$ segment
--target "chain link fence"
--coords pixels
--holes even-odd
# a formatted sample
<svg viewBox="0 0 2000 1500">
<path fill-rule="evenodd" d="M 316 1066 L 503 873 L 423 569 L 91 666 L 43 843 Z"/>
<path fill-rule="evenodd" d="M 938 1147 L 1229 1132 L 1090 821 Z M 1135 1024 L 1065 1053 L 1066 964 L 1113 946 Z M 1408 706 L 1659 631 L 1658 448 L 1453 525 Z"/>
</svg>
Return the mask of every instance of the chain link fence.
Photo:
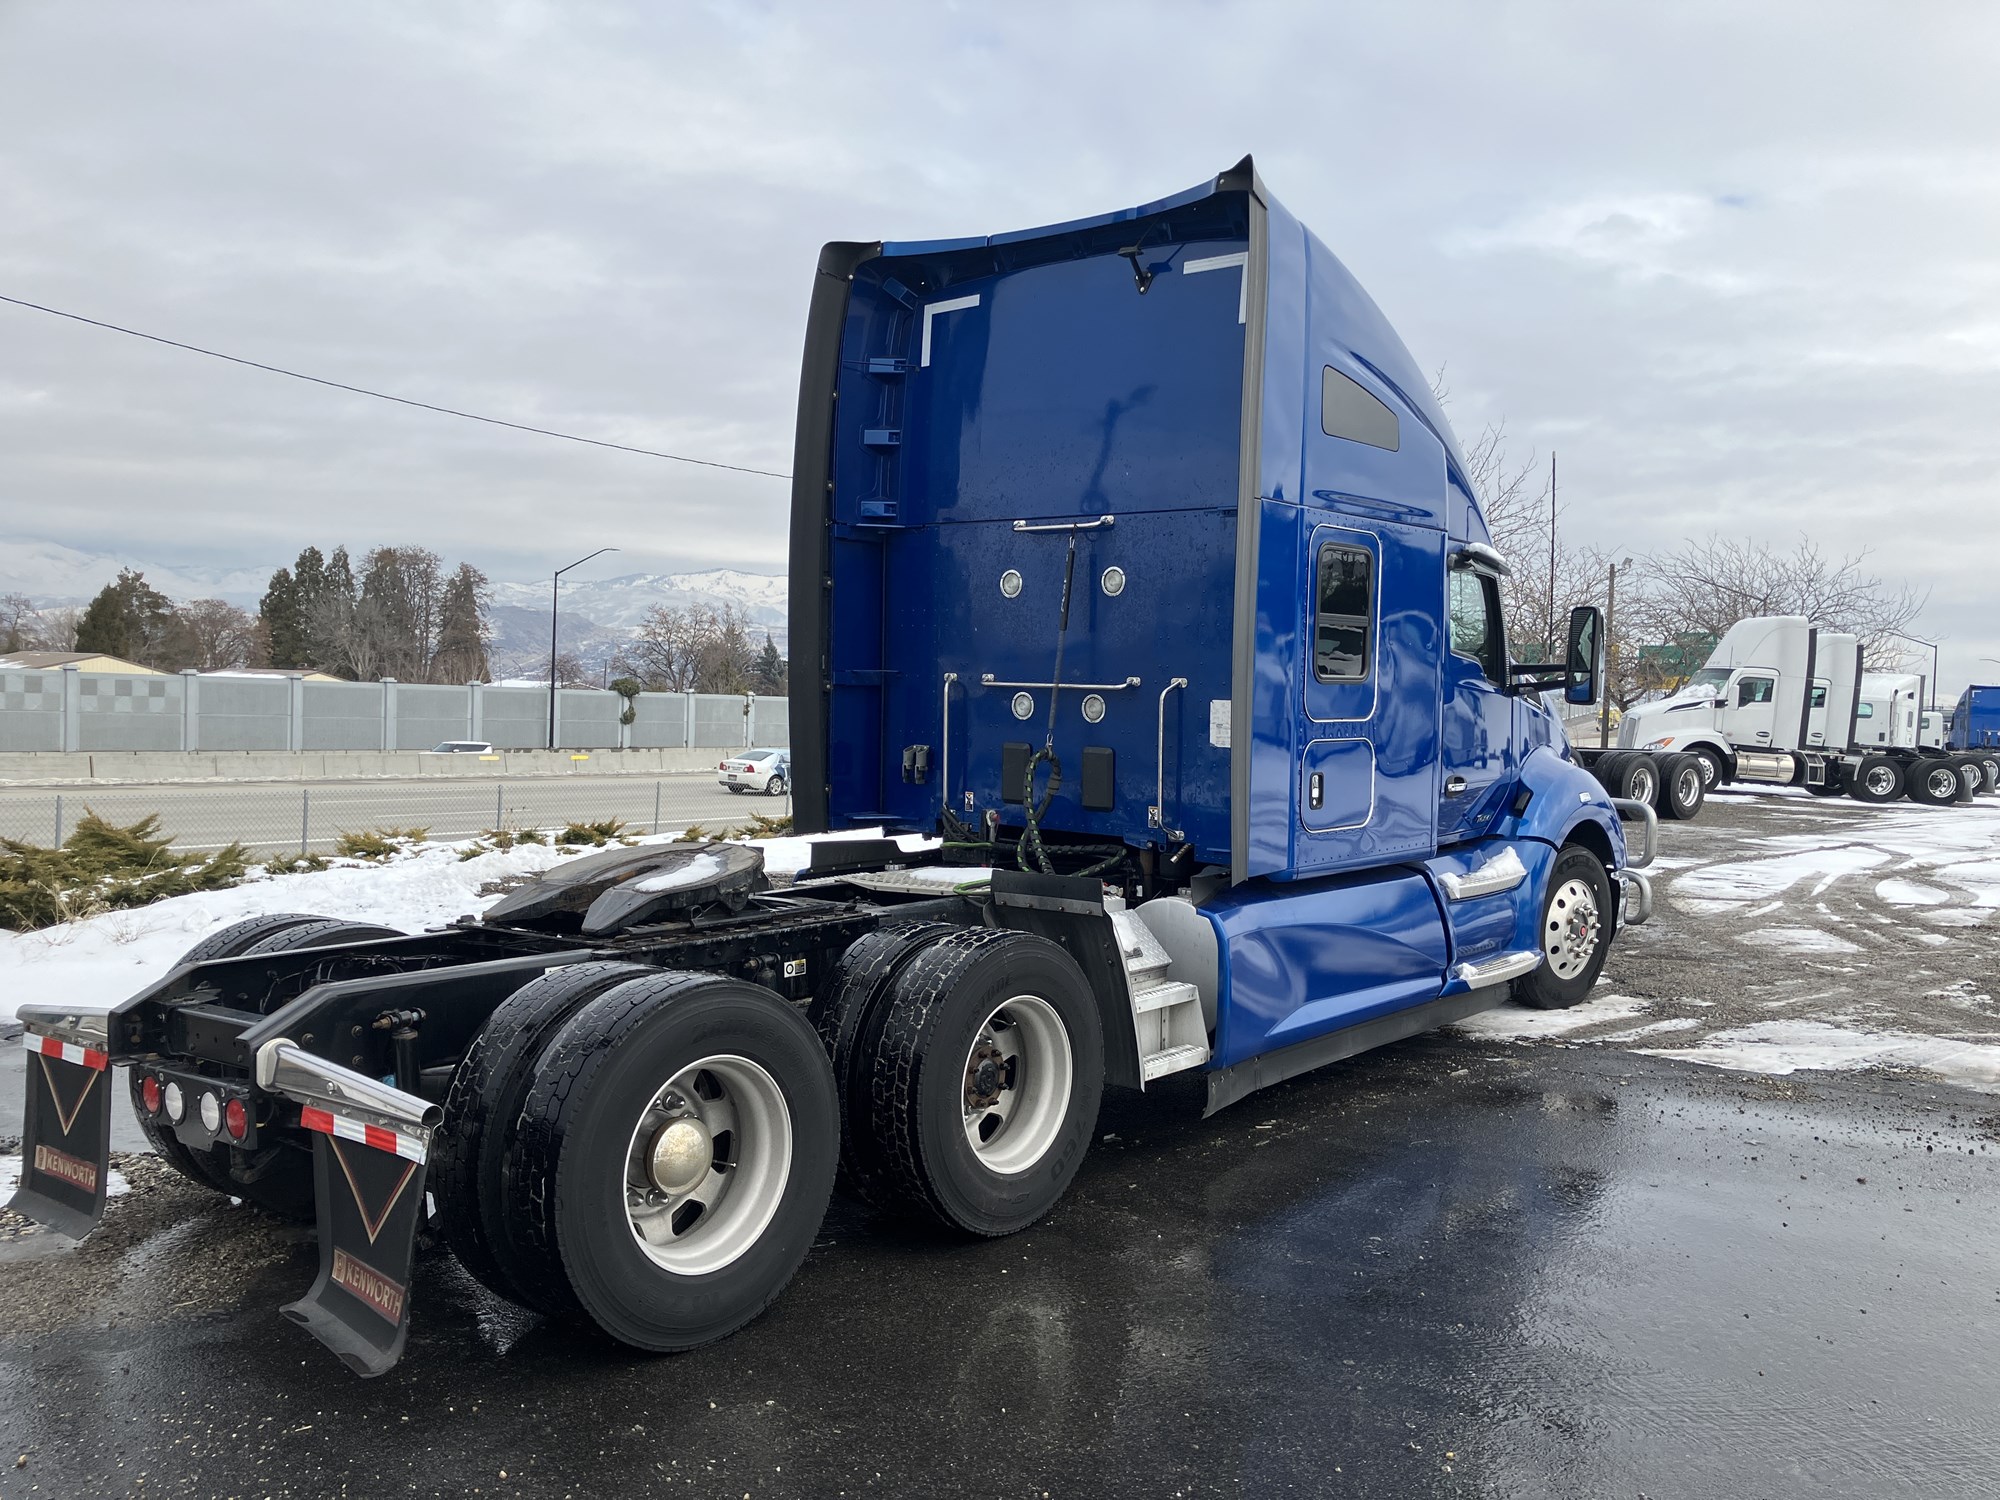
<svg viewBox="0 0 2000 1500">
<path fill-rule="evenodd" d="M 124 827 L 153 814 L 179 847 L 196 851 L 238 842 L 257 855 L 332 853 L 341 834 L 384 829 L 424 829 L 433 841 L 469 839 L 493 829 L 559 830 L 568 824 L 618 819 L 633 833 L 672 833 L 696 826 L 717 834 L 749 825 L 755 817 L 789 818 L 790 795 L 732 794 L 709 772 L 683 775 L 522 778 L 487 781 L 455 778 L 423 783 L 297 783 L 162 784 L 128 787 L 0 790 L 0 836 L 37 845 L 59 845 L 87 813 Z"/>
</svg>

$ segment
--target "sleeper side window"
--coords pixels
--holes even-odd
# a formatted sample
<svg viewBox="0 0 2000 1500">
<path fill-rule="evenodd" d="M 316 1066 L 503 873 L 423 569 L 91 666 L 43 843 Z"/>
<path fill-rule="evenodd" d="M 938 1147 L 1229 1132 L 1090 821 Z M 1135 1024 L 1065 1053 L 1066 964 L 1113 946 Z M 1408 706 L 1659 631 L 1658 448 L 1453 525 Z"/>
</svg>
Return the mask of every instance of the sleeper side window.
<svg viewBox="0 0 2000 1500">
<path fill-rule="evenodd" d="M 1399 420 L 1395 412 L 1366 388 L 1330 366 L 1325 366 L 1322 379 L 1322 429 L 1328 435 L 1391 451 L 1400 449 Z"/>
<path fill-rule="evenodd" d="M 1811 691 L 1810 707 L 1814 709 L 1824 708 L 1826 705 L 1828 690 L 1825 685 L 1815 685 Z"/>
<path fill-rule="evenodd" d="M 1746 677 L 1739 680 L 1737 704 L 1741 706 L 1770 703 L 1773 699 L 1774 679 L 1766 677 Z"/>
<path fill-rule="evenodd" d="M 1373 609 L 1373 558 L 1365 547 L 1331 542 L 1321 545 L 1318 555 L 1314 641 L 1314 671 L 1320 682 L 1362 681 L 1369 675 Z"/>
<path fill-rule="evenodd" d="M 1857 705 L 1856 718 L 1873 718 L 1874 711 L 1872 703 L 1862 701 Z"/>
<path fill-rule="evenodd" d="M 1449 615 L 1451 648 L 1454 653 L 1477 660 L 1484 675 L 1497 685 L 1504 681 L 1497 583 L 1490 577 L 1469 569 L 1455 568 L 1450 573 Z"/>
</svg>

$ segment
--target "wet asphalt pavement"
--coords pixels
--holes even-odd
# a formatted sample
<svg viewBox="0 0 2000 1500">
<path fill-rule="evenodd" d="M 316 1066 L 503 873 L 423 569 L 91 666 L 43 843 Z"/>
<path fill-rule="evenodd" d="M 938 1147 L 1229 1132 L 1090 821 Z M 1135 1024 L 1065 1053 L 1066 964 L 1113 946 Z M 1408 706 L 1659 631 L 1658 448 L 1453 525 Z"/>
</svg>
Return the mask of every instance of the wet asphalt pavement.
<svg viewBox="0 0 2000 1500">
<path fill-rule="evenodd" d="M 2000 1103 L 1920 1079 L 1862 1075 L 1744 1076 L 1594 1047 L 1524 1046 L 1445 1034 L 1416 1040 L 1295 1080 L 1203 1123 L 1191 1090 L 1111 1098 L 1076 1189 L 1049 1219 L 1016 1239 L 970 1244 L 914 1233 L 839 1203 L 800 1276 L 767 1316 L 721 1346 L 671 1359 L 638 1358 L 494 1302 L 435 1251 L 419 1264 L 409 1357 L 383 1380 L 359 1382 L 274 1311 L 312 1279 L 311 1239 L 138 1166 L 100 1235 L 75 1250 L 35 1235 L 0 1247 L 0 1496 L 188 1495 L 1635 1496 L 1991 1496 L 2000 1486 L 2000 1239 L 1993 1222 Z"/>
</svg>

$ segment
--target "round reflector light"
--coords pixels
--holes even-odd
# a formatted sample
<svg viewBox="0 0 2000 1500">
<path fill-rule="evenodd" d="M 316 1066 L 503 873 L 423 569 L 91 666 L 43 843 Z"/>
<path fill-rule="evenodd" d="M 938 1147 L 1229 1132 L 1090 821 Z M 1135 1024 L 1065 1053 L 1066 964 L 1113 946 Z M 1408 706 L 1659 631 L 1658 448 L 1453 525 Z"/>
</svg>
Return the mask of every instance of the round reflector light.
<svg viewBox="0 0 2000 1500">
<path fill-rule="evenodd" d="M 249 1120 L 247 1110 L 242 1100 L 233 1098 L 227 1104 L 224 1111 L 224 1120 L 229 1136 L 238 1141 L 244 1140 L 247 1135 Z"/>
<path fill-rule="evenodd" d="M 198 1106 L 200 1120 L 203 1127 L 211 1133 L 220 1131 L 222 1110 L 221 1102 L 213 1092 L 204 1091 L 200 1098 Z"/>
<path fill-rule="evenodd" d="M 161 1085 L 157 1077 L 148 1074 L 141 1081 L 141 1098 L 143 1106 L 149 1115 L 156 1115 L 161 1111 L 163 1100 Z"/>
<path fill-rule="evenodd" d="M 170 1082 L 165 1085 L 163 1097 L 166 1112 L 169 1120 L 177 1124 L 184 1119 L 186 1111 L 186 1103 L 182 1087 L 176 1082 Z"/>
</svg>

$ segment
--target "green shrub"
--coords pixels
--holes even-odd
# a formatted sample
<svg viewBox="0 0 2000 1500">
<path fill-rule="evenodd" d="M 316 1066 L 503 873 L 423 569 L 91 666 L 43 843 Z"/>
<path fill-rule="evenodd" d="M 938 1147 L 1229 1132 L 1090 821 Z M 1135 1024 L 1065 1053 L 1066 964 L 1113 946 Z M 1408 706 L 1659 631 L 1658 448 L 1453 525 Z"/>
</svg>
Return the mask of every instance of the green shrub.
<svg viewBox="0 0 2000 1500">
<path fill-rule="evenodd" d="M 110 910 L 130 909 L 173 896 L 234 886 L 248 875 L 248 860 L 243 846 L 235 843 L 204 854 L 173 851 L 171 838 L 160 834 L 157 813 L 126 826 L 112 825 L 88 810 L 60 848 L 47 848 L 16 840 L 0 839 L 0 924 L 25 930 L 48 926 Z"/>
<path fill-rule="evenodd" d="M 343 832 L 338 835 L 335 848 L 337 856 L 380 863 L 422 842 L 428 833 L 428 827 L 400 828 L 381 828 L 359 832 Z"/>
<path fill-rule="evenodd" d="M 278 875 L 316 872 L 328 868 L 330 862 L 326 856 L 314 853 L 304 854 L 288 854 L 275 856 L 267 860 L 264 867 L 269 874 Z"/>
<path fill-rule="evenodd" d="M 626 842 L 619 837 L 626 825 L 622 819 L 610 818 L 594 821 L 570 821 L 553 841 L 560 847 L 594 846 L 600 847 L 615 841 Z"/>
<path fill-rule="evenodd" d="M 751 821 L 733 831 L 729 836 L 736 839 L 759 840 L 778 837 L 790 833 L 794 821 L 790 815 L 775 817 L 754 814 Z"/>
<path fill-rule="evenodd" d="M 702 825 L 691 825 L 670 841 L 676 843 L 700 843 L 709 841 L 711 835 Z"/>
</svg>

